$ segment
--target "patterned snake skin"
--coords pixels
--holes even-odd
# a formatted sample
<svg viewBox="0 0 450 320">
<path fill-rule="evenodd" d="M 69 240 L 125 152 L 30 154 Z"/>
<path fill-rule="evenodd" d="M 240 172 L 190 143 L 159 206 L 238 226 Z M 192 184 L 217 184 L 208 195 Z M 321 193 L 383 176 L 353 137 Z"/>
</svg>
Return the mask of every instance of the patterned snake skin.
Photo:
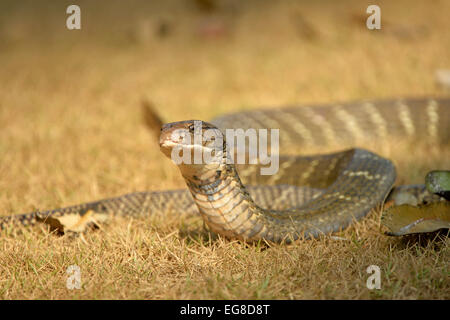
<svg viewBox="0 0 450 320">
<path fill-rule="evenodd" d="M 280 128 L 280 169 L 276 175 L 268 176 L 258 175 L 259 165 L 237 166 L 221 163 L 213 167 L 196 169 L 185 167 L 180 169 L 190 190 L 134 193 L 114 198 L 48 211 L 0 217 L 0 228 L 4 229 L 50 221 L 54 218 L 69 216 L 83 217 L 87 214 L 104 215 L 141 216 L 173 212 L 193 214 L 199 212 L 212 230 L 225 236 L 249 241 L 261 239 L 277 242 L 294 240 L 303 237 L 308 238 L 340 230 L 352 222 L 361 218 L 386 199 L 395 181 L 395 168 L 390 161 L 363 149 L 352 149 L 332 154 L 302 157 L 296 155 L 299 146 L 326 146 L 337 145 L 343 148 L 353 146 L 366 146 L 374 140 L 380 141 L 393 140 L 399 137 L 412 141 L 419 139 L 435 144 L 448 144 L 450 136 L 450 99 L 418 99 L 414 100 L 392 100 L 334 105 L 294 107 L 243 112 L 223 116 L 203 125 L 207 128 Z M 188 128 L 192 121 L 164 125 L 160 142 L 164 153 L 170 151 L 165 144 L 172 131 L 178 128 Z"/>
</svg>

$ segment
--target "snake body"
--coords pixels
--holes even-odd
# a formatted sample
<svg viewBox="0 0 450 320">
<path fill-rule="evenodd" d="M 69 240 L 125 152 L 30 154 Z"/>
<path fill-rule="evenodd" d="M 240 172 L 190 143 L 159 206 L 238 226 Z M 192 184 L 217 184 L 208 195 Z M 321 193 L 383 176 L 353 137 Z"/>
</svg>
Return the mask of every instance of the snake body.
<svg viewBox="0 0 450 320">
<path fill-rule="evenodd" d="M 249 128 L 280 128 L 280 171 L 274 176 L 256 175 L 259 165 L 235 166 L 224 161 L 211 165 L 179 165 L 180 170 L 186 181 L 189 190 L 141 192 L 60 209 L 42 212 L 37 212 L 0 218 L 0 228 L 14 227 L 71 215 L 84 216 L 88 213 L 133 216 L 173 212 L 192 213 L 199 212 L 211 229 L 227 237 L 248 240 L 291 241 L 303 237 L 308 238 L 336 231 L 365 216 L 368 212 L 386 199 L 395 181 L 395 169 L 392 162 L 364 149 L 355 148 L 336 153 L 306 157 L 294 155 L 299 146 L 325 146 L 334 144 L 344 147 L 365 145 L 374 139 L 382 142 L 388 140 L 416 141 L 420 139 L 435 144 L 448 144 L 450 136 L 450 99 L 401 99 L 373 102 L 365 102 L 334 105 L 293 107 L 242 112 L 219 117 L 209 123 L 203 122 L 204 129 Z M 185 121 L 163 125 L 160 141 L 162 151 L 168 155 L 176 142 L 170 137 L 173 131 L 181 128 L 188 129 L 194 121 Z"/>
</svg>

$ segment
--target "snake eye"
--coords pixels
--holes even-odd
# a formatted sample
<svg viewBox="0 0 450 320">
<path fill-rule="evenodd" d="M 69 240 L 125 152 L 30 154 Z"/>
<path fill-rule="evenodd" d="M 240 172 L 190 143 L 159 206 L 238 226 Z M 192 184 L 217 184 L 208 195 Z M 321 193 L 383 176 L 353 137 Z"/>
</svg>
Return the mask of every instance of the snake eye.
<svg viewBox="0 0 450 320">
<path fill-rule="evenodd" d="M 190 133 L 194 133 L 195 128 L 194 124 L 190 124 L 192 125 L 189 125 L 188 129 Z"/>
</svg>

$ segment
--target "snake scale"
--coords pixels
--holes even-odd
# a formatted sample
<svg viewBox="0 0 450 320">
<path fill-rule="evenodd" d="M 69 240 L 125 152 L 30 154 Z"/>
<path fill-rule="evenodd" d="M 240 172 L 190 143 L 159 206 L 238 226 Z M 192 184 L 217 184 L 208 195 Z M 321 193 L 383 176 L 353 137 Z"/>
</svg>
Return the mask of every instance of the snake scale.
<svg viewBox="0 0 450 320">
<path fill-rule="evenodd" d="M 113 198 L 47 211 L 0 217 L 0 228 L 5 229 L 31 225 L 71 216 L 79 219 L 89 215 L 102 216 L 118 215 L 123 216 L 141 216 L 173 212 L 190 214 L 199 213 L 211 230 L 227 237 L 250 241 L 262 239 L 275 242 L 288 242 L 301 238 L 309 238 L 338 231 L 366 215 L 374 208 L 384 202 L 392 189 L 396 176 L 395 167 L 391 161 L 365 149 L 355 148 L 339 152 L 309 156 L 295 155 L 298 148 L 304 146 L 366 146 L 374 141 L 382 142 L 399 139 L 411 142 L 422 140 L 432 144 L 448 145 L 450 136 L 450 99 L 403 99 L 348 103 L 337 105 L 297 106 L 241 112 L 225 115 L 208 122 L 202 122 L 203 129 L 247 128 L 279 128 L 280 170 L 274 175 L 265 176 L 257 174 L 260 165 L 235 165 L 222 161 L 208 165 L 178 165 L 189 190 L 138 192 Z M 192 132 L 193 121 L 182 121 L 164 125 L 161 130 L 160 143 L 161 149 L 168 157 L 179 141 L 175 141 L 172 134 L 177 128 Z M 209 146 L 201 144 L 190 147 L 205 148 Z"/>
</svg>

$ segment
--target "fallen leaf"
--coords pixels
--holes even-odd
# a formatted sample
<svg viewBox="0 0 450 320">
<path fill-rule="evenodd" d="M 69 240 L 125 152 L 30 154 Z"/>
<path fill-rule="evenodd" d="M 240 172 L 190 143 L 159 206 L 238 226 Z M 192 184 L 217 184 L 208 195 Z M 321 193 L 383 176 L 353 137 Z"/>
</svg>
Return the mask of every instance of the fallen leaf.
<svg viewBox="0 0 450 320">
<path fill-rule="evenodd" d="M 441 229 L 450 228 L 450 202 L 446 201 L 441 201 L 424 205 L 414 206 L 406 204 L 391 207 L 383 212 L 381 219 L 382 224 L 389 228 L 391 230 L 386 234 L 394 236 L 398 236 L 415 233 L 419 233 L 432 232 Z"/>
</svg>

